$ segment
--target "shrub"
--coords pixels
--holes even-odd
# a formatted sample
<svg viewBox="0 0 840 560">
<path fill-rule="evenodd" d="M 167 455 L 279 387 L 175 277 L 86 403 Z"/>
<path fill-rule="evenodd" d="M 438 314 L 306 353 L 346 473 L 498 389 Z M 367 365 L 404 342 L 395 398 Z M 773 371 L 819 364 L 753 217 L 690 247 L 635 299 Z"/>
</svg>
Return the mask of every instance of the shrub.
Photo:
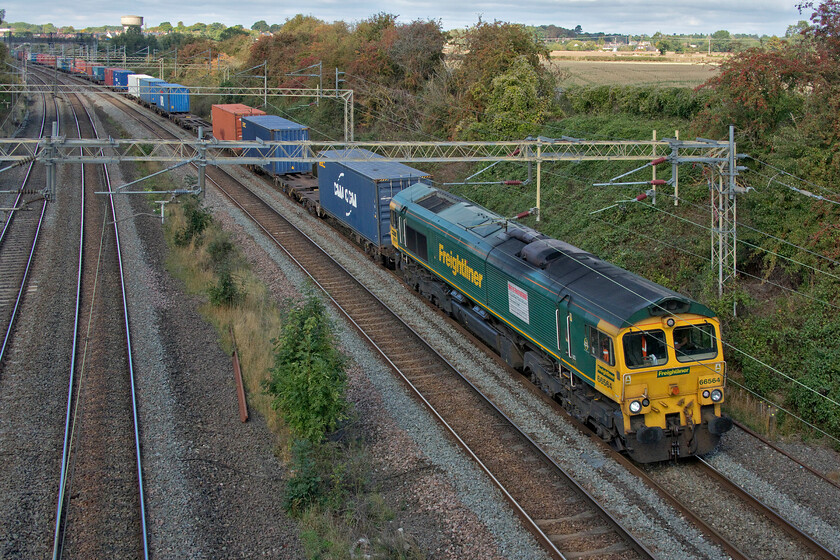
<svg viewBox="0 0 840 560">
<path fill-rule="evenodd" d="M 323 303 L 314 295 L 309 295 L 303 304 L 288 311 L 284 319 L 281 336 L 274 340 L 275 364 L 264 386 L 267 393 L 273 396 L 272 406 L 278 410 L 295 437 L 318 443 L 329 432 L 335 429 L 344 417 L 347 406 L 345 395 L 347 380 L 345 369 L 345 358 L 336 348 L 337 344 Z"/>
<path fill-rule="evenodd" d="M 288 512 L 298 515 L 320 498 L 320 486 L 322 480 L 317 471 L 312 441 L 304 439 L 299 439 L 292 444 L 292 461 L 291 468 L 293 475 L 287 482 L 284 500 L 284 507 Z"/>
<path fill-rule="evenodd" d="M 182 246 L 189 245 L 192 241 L 200 242 L 203 233 L 212 221 L 212 215 L 205 209 L 201 205 L 201 203 L 197 197 L 192 196 L 187 198 L 183 204 L 185 223 L 184 229 L 175 233 L 174 240 L 177 245 Z"/>
<path fill-rule="evenodd" d="M 208 293 L 210 301 L 213 305 L 220 306 L 226 305 L 231 306 L 235 305 L 242 301 L 245 294 L 238 284 L 229 268 L 222 268 L 219 273 L 217 283 L 209 288 Z"/>
</svg>

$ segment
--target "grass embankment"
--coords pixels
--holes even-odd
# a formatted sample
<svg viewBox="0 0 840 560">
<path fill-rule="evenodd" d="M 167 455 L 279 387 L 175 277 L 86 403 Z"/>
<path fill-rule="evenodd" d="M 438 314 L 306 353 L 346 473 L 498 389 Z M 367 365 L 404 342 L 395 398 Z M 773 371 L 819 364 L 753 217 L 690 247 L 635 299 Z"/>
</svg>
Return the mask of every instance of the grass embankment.
<svg viewBox="0 0 840 560">
<path fill-rule="evenodd" d="M 388 523 L 395 518 L 373 481 L 370 457 L 343 392 L 344 358 L 338 354 L 332 328 L 321 300 L 311 293 L 298 303 L 277 304 L 233 244 L 229 233 L 222 229 L 196 199 L 170 206 L 165 230 L 170 252 L 166 264 L 173 275 L 183 281 L 187 291 L 203 300 L 199 310 L 218 331 L 220 343 L 230 354 L 234 336 L 240 357 L 249 406 L 267 419 L 268 425 L 278 437 L 278 455 L 289 467 L 286 496 L 277 496 L 300 525 L 302 542 L 309 558 L 346 558 L 349 550 L 391 558 L 422 558 L 422 554 L 405 533 Z M 341 437 L 328 438 L 340 419 L 346 420 L 341 426 Z"/>
</svg>

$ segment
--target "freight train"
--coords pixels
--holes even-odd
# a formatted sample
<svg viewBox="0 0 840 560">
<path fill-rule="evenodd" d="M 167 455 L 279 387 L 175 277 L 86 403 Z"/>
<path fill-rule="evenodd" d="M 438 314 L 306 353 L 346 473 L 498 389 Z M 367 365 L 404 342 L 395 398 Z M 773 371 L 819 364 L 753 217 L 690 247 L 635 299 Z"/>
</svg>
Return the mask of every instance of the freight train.
<svg viewBox="0 0 840 560">
<path fill-rule="evenodd" d="M 202 124 L 201 120 L 188 115 L 190 108 L 190 89 L 180 84 L 172 83 L 148 75 L 117 67 L 111 67 L 76 58 L 17 50 L 14 56 L 19 60 L 56 69 L 108 87 L 116 91 L 125 92 L 143 105 L 171 118 L 186 128 L 191 130 Z"/>
<path fill-rule="evenodd" d="M 617 450 L 642 463 L 672 460 L 711 452 L 733 423 L 721 413 L 726 375 L 719 321 L 708 307 L 574 247 L 433 186 L 428 174 L 399 163 L 387 162 L 368 152 L 369 162 L 342 161 L 357 154 L 343 150 L 320 153 L 321 162 L 311 167 L 296 160 L 269 163 L 256 169 L 271 176 L 278 187 L 314 214 L 328 218 L 373 257 L 396 272 L 407 284 L 460 323 Z M 212 106 L 212 133 L 219 140 L 309 140 L 307 127 L 241 104 Z M 129 74 L 125 79 L 129 93 L 138 86 L 141 99 L 156 82 Z M 97 70 L 74 64 L 92 75 Z M 168 105 L 162 102 L 158 109 L 166 114 Z"/>
</svg>

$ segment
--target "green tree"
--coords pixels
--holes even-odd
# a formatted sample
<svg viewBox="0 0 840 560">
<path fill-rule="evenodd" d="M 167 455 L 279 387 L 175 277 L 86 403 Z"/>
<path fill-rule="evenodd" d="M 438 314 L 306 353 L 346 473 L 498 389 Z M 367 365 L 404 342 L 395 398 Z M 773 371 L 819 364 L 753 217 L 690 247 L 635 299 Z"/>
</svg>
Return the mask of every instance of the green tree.
<svg viewBox="0 0 840 560">
<path fill-rule="evenodd" d="M 267 32 L 271 29 L 265 20 L 260 20 L 251 25 L 251 30 L 256 31 L 262 33 Z"/>
<path fill-rule="evenodd" d="M 158 29 L 163 32 L 166 33 L 173 31 L 173 27 L 170 22 L 166 21 L 162 22 L 158 25 Z"/>
<path fill-rule="evenodd" d="M 711 47 L 714 52 L 730 52 L 732 49 L 732 45 L 731 36 L 729 32 L 725 30 L 721 30 L 714 32 L 711 36 Z"/>
<path fill-rule="evenodd" d="M 475 26 L 467 30 L 464 36 L 464 53 L 460 55 L 461 61 L 455 72 L 455 83 L 459 90 L 467 93 L 471 107 L 465 107 L 469 111 L 484 111 L 492 86 L 493 79 L 507 72 L 518 58 L 522 57 L 539 74 L 541 93 L 548 94 L 548 89 L 553 89 L 553 85 L 546 79 L 550 76 L 541 64 L 541 60 L 547 60 L 549 56 L 548 50 L 520 25 L 498 22 L 490 24 L 480 20 Z"/>
<path fill-rule="evenodd" d="M 110 43 L 115 47 L 125 46 L 126 55 L 131 56 L 137 53 L 146 54 L 151 54 L 155 49 L 159 49 L 159 45 L 157 39 L 153 36 L 148 36 L 143 33 L 139 26 L 129 26 L 126 31 L 110 40 Z"/>
<path fill-rule="evenodd" d="M 277 409 L 296 438 L 318 443 L 344 419 L 347 406 L 345 398 L 347 379 L 345 368 L 346 359 L 337 349 L 337 342 L 323 303 L 315 295 L 309 295 L 302 305 L 292 308 L 285 316 L 281 334 L 274 342 L 275 363 L 264 386 L 267 393 L 273 397 L 272 406 Z"/>
<path fill-rule="evenodd" d="M 222 41 L 226 41 L 236 37 L 249 36 L 249 33 L 240 25 L 234 25 L 236 26 L 229 27 L 225 29 L 220 33 L 219 40 Z"/>
<path fill-rule="evenodd" d="M 477 121 L 470 126 L 466 136 L 484 140 L 514 140 L 537 134 L 549 113 L 549 100 L 539 94 L 539 76 L 523 55 L 514 60 L 513 66 L 504 74 L 494 79 L 485 114 Z"/>
</svg>

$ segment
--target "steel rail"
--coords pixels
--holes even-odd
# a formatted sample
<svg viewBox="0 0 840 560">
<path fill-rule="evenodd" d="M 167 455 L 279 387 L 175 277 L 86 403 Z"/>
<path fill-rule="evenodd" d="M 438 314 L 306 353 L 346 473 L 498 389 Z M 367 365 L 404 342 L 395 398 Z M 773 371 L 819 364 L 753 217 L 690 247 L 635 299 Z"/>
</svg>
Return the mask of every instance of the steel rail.
<svg viewBox="0 0 840 560">
<path fill-rule="evenodd" d="M 148 530 L 146 520 L 145 500 L 143 479 L 141 443 L 139 429 L 139 420 L 136 387 L 136 380 L 132 355 L 132 348 L 128 302 L 125 283 L 125 276 L 118 225 L 119 221 L 116 217 L 116 212 L 113 194 L 109 194 L 108 197 L 113 218 L 114 234 L 116 241 L 116 254 L 118 261 L 120 284 L 122 299 L 129 371 L 131 394 L 133 423 L 140 506 L 140 516 L 144 558 L 148 560 L 149 556 L 148 537 Z M 113 193 L 110 177 L 107 166 L 103 166 L 106 184 L 109 192 Z"/>
<path fill-rule="evenodd" d="M 626 457 L 613 449 L 599 437 L 576 422 L 572 422 L 576 430 L 589 437 L 593 443 L 652 488 L 659 496 L 677 510 L 725 550 L 728 555 L 735 560 L 745 560 L 751 557 L 738 548 L 691 509 Z M 789 534 L 822 557 L 837 560 L 836 556 L 798 528 L 791 524 L 772 509 L 731 481 L 718 471 L 712 472 L 713 468 L 701 458 L 697 457 L 698 462 L 708 465 L 708 472 L 744 500 L 769 518 Z M 470 334 L 463 331 L 469 337 L 502 367 L 517 375 L 521 386 L 529 391 L 566 418 L 573 419 L 565 409 L 532 384 L 524 380 L 521 375 L 506 364 L 503 360 Z"/>
<path fill-rule="evenodd" d="M 132 412 L 140 507 L 141 534 L 143 546 L 143 557 L 148 560 L 149 556 L 148 535 L 145 507 L 145 498 L 142 471 L 142 458 L 136 388 L 136 381 L 133 362 L 127 296 L 125 285 L 125 277 L 119 237 L 118 221 L 116 217 L 113 195 L 109 195 L 111 213 L 114 218 L 113 223 L 122 300 L 132 405 Z M 73 390 L 81 297 L 84 235 L 84 210 L 85 200 L 84 196 L 85 176 L 84 165 L 82 165 L 81 174 L 82 198 L 81 202 L 80 243 L 78 263 L 77 292 L 75 311 L 74 334 L 68 399 L 60 489 L 56 517 L 56 529 L 54 538 L 53 559 L 57 560 L 61 557 L 63 528 L 61 522 L 62 513 L 65 506 L 67 474 L 69 464 L 72 405 Z M 94 120 L 83 102 L 82 107 L 94 132 L 98 136 Z M 108 191 L 113 191 L 107 166 L 103 165 L 104 177 Z M 78 119 L 74 108 L 73 113 L 76 120 L 77 130 L 81 136 Z"/>
<path fill-rule="evenodd" d="M 82 286 L 84 246 L 85 214 L 85 172 L 84 165 L 81 165 L 81 179 L 79 245 L 77 261 L 78 265 L 77 274 L 73 329 L 67 402 L 58 497 L 56 512 L 52 558 L 58 560 L 61 556 L 64 535 L 63 516 L 66 506 L 66 493 L 70 460 L 70 441 L 73 428 L 72 423 L 73 398 L 76 369 L 76 357 L 79 341 L 79 331 L 80 311 L 82 295 Z M 73 111 L 78 136 L 82 136 L 77 114 Z"/>
<path fill-rule="evenodd" d="M 351 316 L 348 312 L 311 273 L 263 224 L 237 201 L 208 173 L 207 181 L 213 184 L 251 219 L 260 230 L 270 239 L 319 287 L 338 309 L 401 377 L 432 413 L 500 490 L 531 531 L 552 555 L 558 558 L 565 558 L 550 539 L 484 463 L 453 428 L 421 393 L 418 389 L 389 357 Z M 554 469 L 564 478 L 571 489 L 598 510 L 600 517 L 635 551 L 643 558 L 653 558 L 652 553 L 630 533 L 559 465 L 540 448 L 538 444 L 521 429 L 472 383 L 432 347 L 413 329 L 348 271 L 333 259 L 316 243 L 292 223 L 288 223 L 301 237 L 311 244 L 362 289 L 378 302 L 400 323 L 413 334 L 434 355 L 464 382 L 468 385 L 471 391 L 482 400 L 524 440 L 541 458 L 546 465 Z M 219 168 L 219 173 L 238 183 L 240 183 Z M 266 205 L 274 215 L 287 222 L 284 218 Z M 142 123 L 147 129 L 154 130 L 146 121 Z M 137 108 L 127 104 L 133 112 L 140 113 Z M 246 191 L 256 197 L 250 190 L 243 186 Z"/>
<path fill-rule="evenodd" d="M 41 207 L 41 211 L 35 231 L 34 237 L 23 273 L 22 279 L 13 305 L 0 349 L 0 364 L 3 358 L 14 330 L 14 324 L 26 287 L 31 265 L 37 245 L 48 202 L 44 200 Z M 12 207 L 17 208 L 23 196 L 23 191 L 28 183 L 35 161 L 33 160 L 29 164 L 19 192 L 16 196 Z M 15 214 L 16 210 L 10 210 L 0 232 L 0 249 L 5 240 Z M 44 109 L 38 137 L 44 134 L 47 110 L 46 96 L 42 97 Z M 58 106 L 54 99 L 57 120 L 58 118 Z"/>
<path fill-rule="evenodd" d="M 734 425 L 749 435 L 757 439 L 770 448 L 786 457 L 798 465 L 823 481 L 840 489 L 840 483 L 829 478 L 823 473 L 805 463 L 788 452 L 782 449 L 765 437 L 751 429 L 742 423 L 734 420 Z"/>
<path fill-rule="evenodd" d="M 701 457 L 695 458 L 711 476 L 730 491 L 735 494 L 766 517 L 796 540 L 804 545 L 819 557 L 828 560 L 838 560 L 838 557 L 815 540 L 808 534 L 774 509 L 760 500 L 748 491 L 728 478 Z"/>
</svg>

